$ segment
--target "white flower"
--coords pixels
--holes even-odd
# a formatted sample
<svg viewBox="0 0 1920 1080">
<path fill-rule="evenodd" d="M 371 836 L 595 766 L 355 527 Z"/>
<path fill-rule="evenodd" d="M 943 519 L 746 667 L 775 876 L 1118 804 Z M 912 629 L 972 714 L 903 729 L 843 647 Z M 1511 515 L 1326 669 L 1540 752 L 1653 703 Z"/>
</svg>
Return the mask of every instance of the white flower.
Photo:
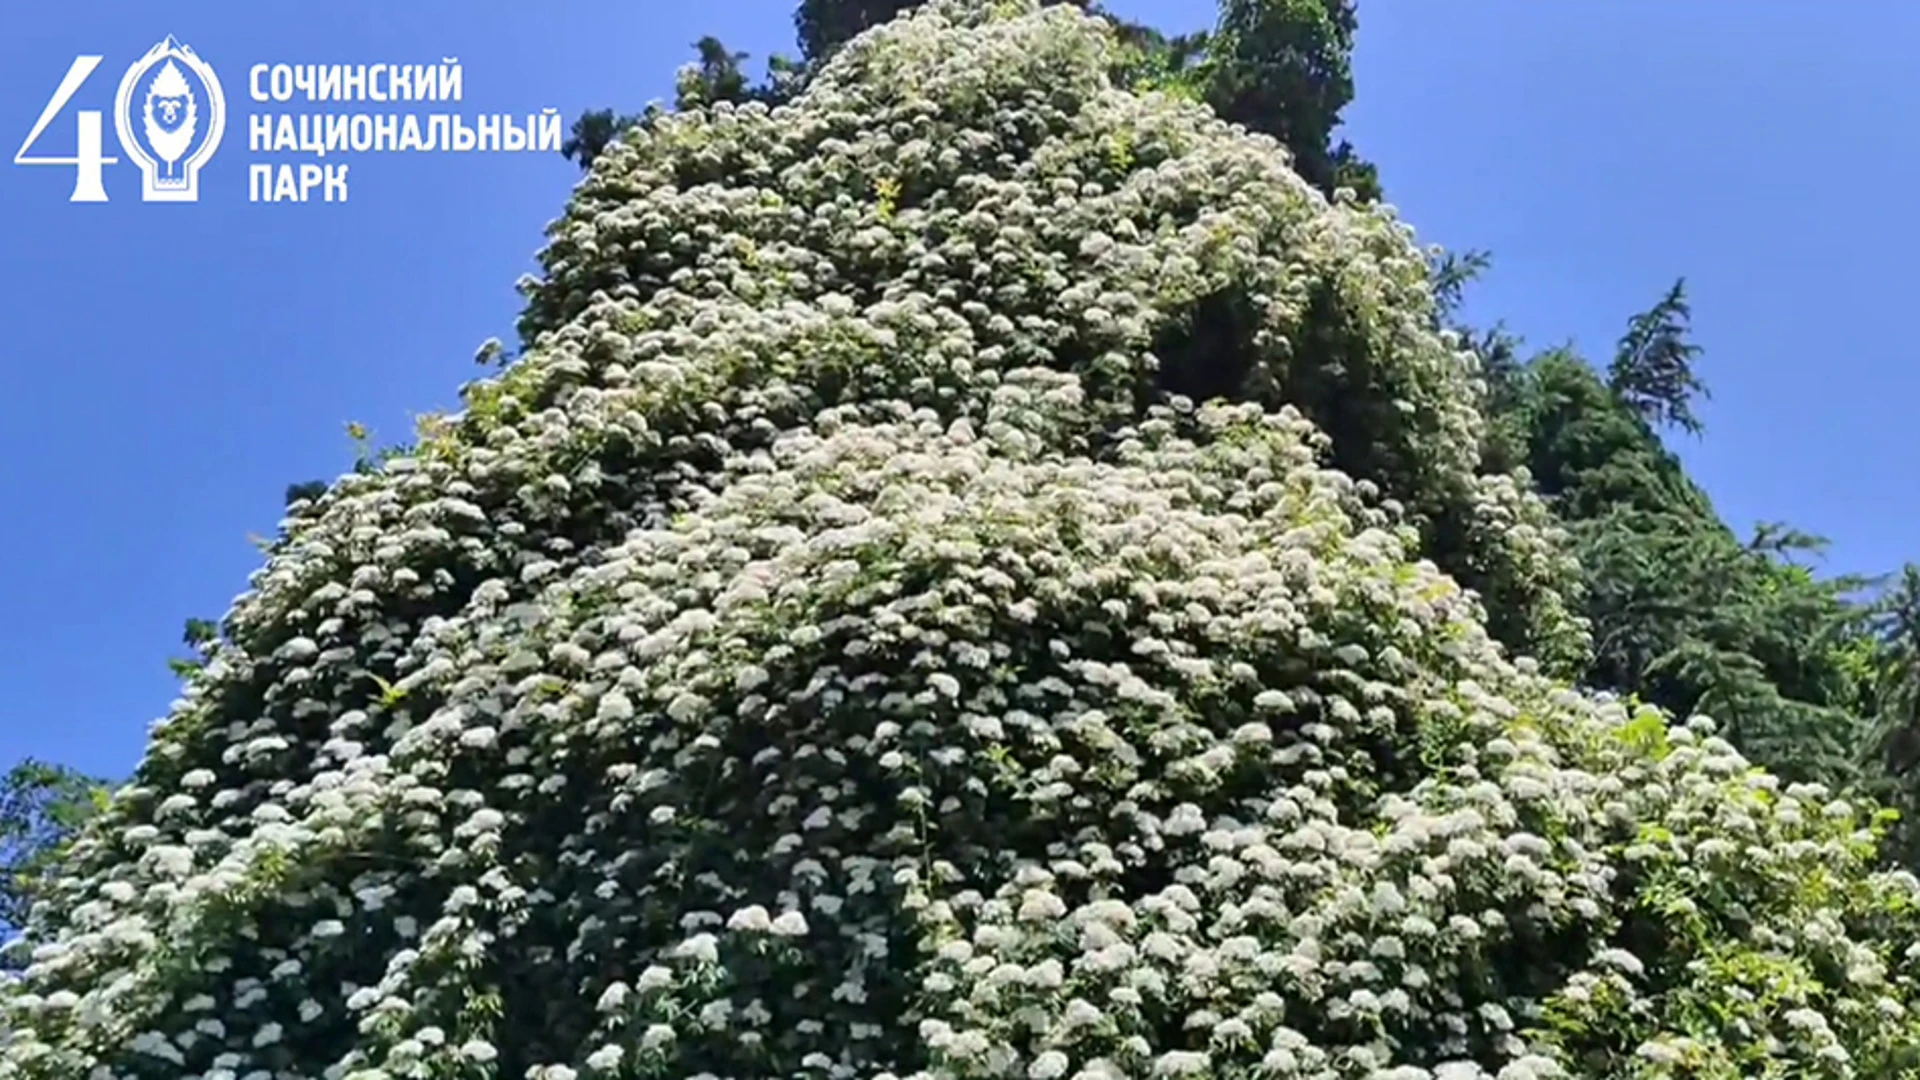
<svg viewBox="0 0 1920 1080">
<path fill-rule="evenodd" d="M 1644 965 L 1638 957 L 1628 951 L 1617 949 L 1606 949 L 1597 954 L 1596 958 L 1599 963 L 1615 968 L 1629 975 L 1640 975 L 1644 970 Z"/>
<path fill-rule="evenodd" d="M 650 993 L 671 986 L 673 981 L 672 972 L 668 968 L 658 965 L 651 965 L 644 970 L 636 981 L 636 990 L 641 993 Z"/>
<path fill-rule="evenodd" d="M 717 963 L 718 957 L 717 942 L 713 935 L 706 933 L 698 933 L 686 939 L 675 948 L 674 955 L 703 964 Z"/>
<path fill-rule="evenodd" d="M 759 905 L 751 905 L 734 912 L 727 922 L 728 929 L 744 932 L 755 933 L 769 931 L 772 922 L 766 909 Z"/>
<path fill-rule="evenodd" d="M 1189 1076 L 1204 1072 L 1212 1066 L 1209 1055 L 1203 1052 L 1177 1051 L 1168 1051 L 1153 1062 L 1152 1072 L 1155 1076 L 1178 1077 Z"/>
<path fill-rule="evenodd" d="M 1066 1055 L 1057 1050 L 1048 1050 L 1043 1052 L 1029 1065 L 1027 1073 L 1030 1080 L 1056 1080 L 1067 1072 L 1070 1062 Z"/>
</svg>

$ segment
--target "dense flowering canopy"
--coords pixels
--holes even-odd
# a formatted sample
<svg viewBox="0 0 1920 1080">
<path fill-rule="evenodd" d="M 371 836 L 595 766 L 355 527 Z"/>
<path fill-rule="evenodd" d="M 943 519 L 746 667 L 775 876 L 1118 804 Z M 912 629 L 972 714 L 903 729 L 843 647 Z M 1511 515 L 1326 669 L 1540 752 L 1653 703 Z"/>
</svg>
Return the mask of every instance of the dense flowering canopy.
<svg viewBox="0 0 1920 1080">
<path fill-rule="evenodd" d="M 295 518 L 128 786 L 79 842 L 34 920 L 34 962 L 8 997 L 7 1080 L 737 1077 L 1721 1077 L 1913 1077 L 1916 882 L 1869 872 L 1873 840 L 1855 810 L 1752 770 L 1700 720 L 1686 726 L 1563 689 L 1494 640 L 1489 609 L 1534 653 L 1577 647 L 1556 540 L 1522 485 L 1480 475 L 1471 365 L 1435 332 L 1420 252 L 1383 212 L 1326 202 L 1290 173 L 1278 149 L 1170 96 L 1115 90 L 1109 30 L 1072 8 L 940 2 L 855 40 L 796 102 L 667 117 L 605 154 L 556 225 L 524 319 L 528 351 L 409 456 L 341 482 Z"/>
</svg>

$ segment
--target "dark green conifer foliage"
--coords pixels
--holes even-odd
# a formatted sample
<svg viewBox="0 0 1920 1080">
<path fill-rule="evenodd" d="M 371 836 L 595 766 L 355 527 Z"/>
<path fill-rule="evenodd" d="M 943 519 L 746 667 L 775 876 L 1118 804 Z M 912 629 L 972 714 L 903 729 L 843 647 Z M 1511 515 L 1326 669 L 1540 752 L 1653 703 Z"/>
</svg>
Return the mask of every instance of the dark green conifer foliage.
<svg viewBox="0 0 1920 1080">
<path fill-rule="evenodd" d="M 1676 282 L 1651 308 L 1631 318 L 1603 375 L 1570 348 L 1548 349 L 1523 362 L 1515 360 L 1518 343 L 1497 331 L 1462 331 L 1481 360 L 1492 419 L 1489 461 L 1524 468 L 1569 531 L 1582 571 L 1583 614 L 1590 623 L 1593 649 L 1581 680 L 1683 714 L 1700 710 L 1720 718 L 1742 749 L 1781 775 L 1851 787 L 1861 781 L 1860 750 L 1872 722 L 1856 669 L 1866 613 L 1849 600 L 1866 582 L 1815 573 L 1824 542 L 1783 526 L 1766 525 L 1747 541 L 1725 524 L 1662 438 L 1661 429 L 1703 434 L 1693 404 L 1708 392 L 1696 368 L 1704 349 L 1691 339 L 1684 282 Z M 1462 288 L 1489 265 L 1483 254 L 1438 259 L 1433 276 L 1445 310 L 1457 312 Z"/>
</svg>

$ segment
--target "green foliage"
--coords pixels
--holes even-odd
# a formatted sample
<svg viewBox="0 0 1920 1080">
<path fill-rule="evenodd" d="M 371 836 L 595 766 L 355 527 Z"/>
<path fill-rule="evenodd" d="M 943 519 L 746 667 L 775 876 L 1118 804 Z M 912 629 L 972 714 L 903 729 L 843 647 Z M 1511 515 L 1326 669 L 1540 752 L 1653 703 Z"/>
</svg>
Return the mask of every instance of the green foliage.
<svg viewBox="0 0 1920 1080">
<path fill-rule="evenodd" d="M 754 102 L 772 105 L 788 99 L 795 90 L 805 66 L 780 55 L 770 57 L 768 79 L 757 86 L 750 81 L 744 66 L 750 58 L 748 53 L 730 51 L 718 39 L 708 36 L 695 43 L 698 61 L 681 69 L 676 82 L 676 108 L 683 110 L 713 106 L 722 103 L 739 104 Z"/>
<path fill-rule="evenodd" d="M 632 115 L 617 114 L 611 109 L 585 111 L 573 124 L 560 149 L 561 154 L 585 171 L 622 132 L 642 121 L 644 114 Z"/>
<path fill-rule="evenodd" d="M 169 669 L 180 678 L 187 678 L 202 667 L 207 656 L 218 643 L 219 631 L 216 624 L 208 620 L 197 618 L 191 618 L 186 621 L 181 640 L 196 654 L 191 659 L 175 658 L 168 661 Z"/>
<path fill-rule="evenodd" d="M 828 57 L 842 45 L 863 31 L 886 22 L 919 5 L 923 0 L 800 0 L 793 20 L 803 56 L 815 64 Z"/>
<path fill-rule="evenodd" d="M 1218 25 L 1211 31 L 1169 37 L 1154 28 L 1102 11 L 1098 5 L 1072 0 L 1070 6 L 1087 8 L 1109 20 L 1121 45 L 1112 55 L 1114 81 L 1137 92 L 1157 91 L 1210 105 L 1223 117 L 1274 137 L 1289 149 L 1295 170 L 1329 197 L 1344 187 L 1362 201 L 1377 201 L 1381 193 L 1376 171 L 1345 141 L 1333 141 L 1342 110 L 1354 96 L 1350 62 L 1357 22 L 1352 0 L 1222 0 Z M 803 60 L 772 56 L 766 81 L 755 86 L 745 71 L 748 54 L 730 51 L 712 36 L 695 43 L 698 60 L 682 69 L 676 84 L 676 108 L 683 110 L 725 102 L 775 104 L 791 99 L 844 44 L 863 31 L 919 6 L 922 0 L 800 0 L 794 20 Z M 665 111 L 654 108 L 640 114 L 620 115 L 609 109 L 585 112 L 560 150 L 585 172 L 621 131 L 657 121 Z"/>
<path fill-rule="evenodd" d="M 1205 64 L 1209 34 L 1202 32 L 1169 37 L 1146 25 L 1116 18 L 1112 20 L 1120 46 L 1116 53 L 1115 82 L 1139 93 L 1160 92 L 1195 101 L 1205 100 L 1209 71 Z"/>
<path fill-rule="evenodd" d="M 285 490 L 284 501 L 289 507 L 297 503 L 312 502 L 324 494 L 328 486 L 322 479 L 289 485 Z"/>
<path fill-rule="evenodd" d="M 1494 414 L 1489 460 L 1525 470 L 1567 529 L 1582 570 L 1582 613 L 1592 629 L 1593 652 L 1580 680 L 1589 685 L 1631 695 L 1680 716 L 1700 711 L 1719 717 L 1742 750 L 1782 776 L 1853 787 L 1860 781 L 1860 753 L 1874 722 L 1862 698 L 1860 637 L 1868 614 L 1850 600 L 1866 582 L 1848 577 L 1820 578 L 1799 560 L 1823 549 L 1819 539 L 1771 524 L 1745 542 L 1727 527 L 1660 438 L 1658 426 L 1700 431 L 1689 403 L 1706 390 L 1692 367 L 1702 350 L 1688 337 L 1685 292 L 1678 282 L 1651 309 L 1631 319 L 1604 378 L 1569 349 L 1550 349 L 1520 364 L 1512 360 L 1517 343 L 1485 334 L 1473 342 L 1488 377 L 1487 406 Z M 1461 287 L 1488 265 L 1483 256 L 1436 259 L 1434 286 L 1446 311 L 1457 311 Z"/>
<path fill-rule="evenodd" d="M 1869 616 L 1872 633 L 1881 646 L 1871 676 L 1871 691 L 1877 712 L 1888 722 L 1890 739 L 1896 731 L 1920 730 L 1920 567 L 1910 564 L 1903 568 L 1895 581 L 1872 606 Z M 1895 772 L 1904 774 L 1920 761 L 1920 752 L 1909 749 L 1910 741 L 1903 737 L 1893 740 L 1901 745 L 1888 745 L 1889 765 Z"/>
<path fill-rule="evenodd" d="M 1274 136 L 1290 150 L 1295 171 L 1324 192 L 1347 187 L 1365 202 L 1380 198 L 1376 169 L 1357 158 L 1350 143 L 1332 141 L 1341 112 L 1352 99 L 1354 90 L 1350 62 L 1357 22 L 1353 0 L 1222 0 L 1219 24 L 1210 44 L 1211 79 L 1206 99 L 1220 116 Z"/>
<path fill-rule="evenodd" d="M 1622 402 L 1652 424 L 1671 424 L 1696 435 L 1701 425 L 1691 409 L 1693 398 L 1706 396 L 1706 389 L 1693 370 L 1693 363 L 1701 350 L 1687 339 L 1691 311 L 1684 294 L 1684 280 L 1679 280 L 1652 309 L 1633 317 L 1608 370 L 1608 386 Z"/>
<path fill-rule="evenodd" d="M 26 759 L 0 777 L 0 930 L 25 927 L 28 914 L 40 891 L 41 882 L 60 857 L 71 837 L 105 805 L 107 792 L 103 783 L 66 767 Z M 20 966 L 19 957 L 0 952 L 0 969 L 15 970 Z"/>
<path fill-rule="evenodd" d="M 1430 281 L 1436 307 L 1435 314 L 1438 322 L 1445 325 L 1458 315 L 1463 302 L 1466 287 L 1491 268 L 1491 255 L 1485 251 L 1469 250 L 1462 252 L 1439 251 L 1430 261 Z"/>
<path fill-rule="evenodd" d="M 1910 563 L 1885 583 L 1865 607 L 1866 632 L 1835 660 L 1847 664 L 1863 704 L 1863 712 L 1872 722 L 1870 737 L 1862 741 L 1861 763 L 1871 793 L 1903 814 L 1889 844 L 1889 856 L 1904 866 L 1920 866 L 1920 567 Z"/>
<path fill-rule="evenodd" d="M 810 70 L 808 65 L 780 55 L 769 57 L 766 81 L 753 84 L 746 67 L 750 54 L 728 49 L 720 40 L 708 35 L 693 44 L 698 59 L 680 69 L 676 77 L 676 108 L 682 110 L 707 107 L 722 103 L 743 104 L 751 101 L 773 106 L 792 97 Z M 652 104 L 638 114 L 620 114 L 611 109 L 589 110 L 578 117 L 559 152 L 585 171 L 622 133 L 657 121 L 667 111 Z M 497 349 L 478 358 L 483 365 L 502 358 Z"/>
</svg>

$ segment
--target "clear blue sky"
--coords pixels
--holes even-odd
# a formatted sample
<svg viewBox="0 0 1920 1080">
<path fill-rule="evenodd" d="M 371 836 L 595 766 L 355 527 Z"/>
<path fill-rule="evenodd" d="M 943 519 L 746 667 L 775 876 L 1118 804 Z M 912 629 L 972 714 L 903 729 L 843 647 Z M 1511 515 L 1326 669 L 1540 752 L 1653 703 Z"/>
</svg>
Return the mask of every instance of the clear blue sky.
<svg viewBox="0 0 1920 1080">
<path fill-rule="evenodd" d="M 17 5 L 0 46 L 0 320 L 9 329 L 0 405 L 0 724 L 0 765 L 26 754 L 123 775 L 176 690 L 165 667 L 186 616 L 219 617 L 261 559 L 246 535 L 273 531 L 288 482 L 336 475 L 350 465 L 349 419 L 398 439 L 416 412 L 450 407 L 483 338 L 511 339 L 515 278 L 525 271 L 577 174 L 558 154 L 352 154 L 347 204 L 248 205 L 246 68 L 257 62 L 463 62 L 466 111 L 563 112 L 664 97 L 693 40 L 709 32 L 757 57 L 792 46 L 788 0 L 732 0 L 719 4 L 356 1 L 92 3 Z M 1497 267 L 1470 306 L 1542 345 L 1569 339 L 1603 356 L 1624 321 L 1683 273 L 1690 280 L 1712 399 L 1706 438 L 1683 452 L 1731 520 L 1782 519 L 1834 538 L 1837 565 L 1883 569 L 1920 554 L 1915 428 L 1906 416 L 1920 388 L 1907 320 L 1920 213 L 1903 195 L 1916 186 L 1920 76 L 1911 65 L 1920 7 L 1890 0 L 1759 5 L 1606 0 L 1365 0 L 1349 135 L 1380 167 L 1390 198 L 1431 242 L 1492 249 Z M 108 205 L 71 205 L 72 169 L 13 167 L 12 156 L 76 53 L 107 57 L 73 106 L 107 111 L 121 71 L 169 32 L 213 64 L 225 83 L 231 118 L 196 205 L 141 205 L 131 165 L 107 167 Z M 1211 23 L 1207 0 L 1130 0 L 1118 9 L 1175 30 Z M 72 153 L 72 111 L 49 128 L 41 153 Z"/>
</svg>

